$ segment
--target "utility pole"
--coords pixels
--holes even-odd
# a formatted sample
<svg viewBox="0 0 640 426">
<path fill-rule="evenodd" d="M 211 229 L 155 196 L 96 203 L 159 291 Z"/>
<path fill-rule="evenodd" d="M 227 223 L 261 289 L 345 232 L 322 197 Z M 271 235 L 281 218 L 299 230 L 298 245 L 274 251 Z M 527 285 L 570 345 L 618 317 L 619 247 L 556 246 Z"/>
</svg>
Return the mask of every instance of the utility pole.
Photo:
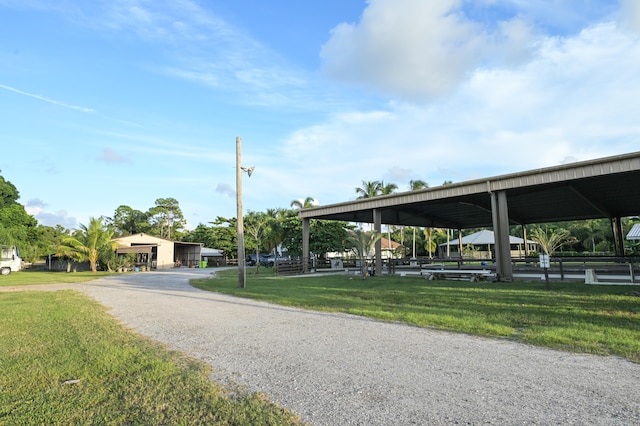
<svg viewBox="0 0 640 426">
<path fill-rule="evenodd" d="M 250 178 L 255 167 L 243 167 L 241 160 L 241 138 L 236 136 L 236 183 L 237 205 L 237 230 L 238 252 L 238 270 L 239 268 L 238 285 L 239 288 L 245 288 L 246 275 L 245 262 L 244 231 L 242 200 L 242 172 L 246 172 Z"/>
<path fill-rule="evenodd" d="M 241 138 L 236 136 L 236 183 L 237 205 L 237 231 L 238 253 L 238 288 L 245 288 L 246 273 L 245 266 L 244 230 L 242 200 L 242 180 L 241 157 Z"/>
</svg>

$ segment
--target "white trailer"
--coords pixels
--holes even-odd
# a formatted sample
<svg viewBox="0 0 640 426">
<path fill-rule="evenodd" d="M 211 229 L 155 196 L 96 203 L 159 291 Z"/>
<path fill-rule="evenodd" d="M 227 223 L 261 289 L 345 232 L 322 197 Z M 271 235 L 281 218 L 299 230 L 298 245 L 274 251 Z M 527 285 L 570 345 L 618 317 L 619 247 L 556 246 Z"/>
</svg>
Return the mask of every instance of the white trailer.
<svg viewBox="0 0 640 426">
<path fill-rule="evenodd" d="M 22 270 L 22 260 L 20 257 L 19 249 L 14 246 L 1 246 L 0 267 L 0 275 L 7 275 L 13 272 Z"/>
</svg>

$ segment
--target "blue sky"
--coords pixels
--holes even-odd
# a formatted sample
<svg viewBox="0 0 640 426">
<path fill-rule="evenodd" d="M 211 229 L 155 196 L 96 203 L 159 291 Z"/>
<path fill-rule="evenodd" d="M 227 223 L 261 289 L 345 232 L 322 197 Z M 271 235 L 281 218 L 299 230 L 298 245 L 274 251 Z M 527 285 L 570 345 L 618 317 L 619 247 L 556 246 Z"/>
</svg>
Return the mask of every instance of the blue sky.
<svg viewBox="0 0 640 426">
<path fill-rule="evenodd" d="M 434 187 L 446 180 L 455 182 L 631 152 L 640 149 L 640 2 L 587 0 L 305 0 L 238 1 L 153 0 L 0 0 L 0 173 L 18 187 L 21 203 L 43 224 L 73 228 L 93 217 L 110 216 L 120 204 L 146 212 L 158 198 L 176 197 L 191 228 L 220 216 L 235 217 L 235 137 L 242 136 L 243 165 L 256 167 L 252 177 L 243 179 L 244 211 L 290 206 L 292 200 L 313 196 L 321 205 L 353 200 L 362 181 L 383 180 L 407 191 L 409 180 L 422 179 Z"/>
</svg>

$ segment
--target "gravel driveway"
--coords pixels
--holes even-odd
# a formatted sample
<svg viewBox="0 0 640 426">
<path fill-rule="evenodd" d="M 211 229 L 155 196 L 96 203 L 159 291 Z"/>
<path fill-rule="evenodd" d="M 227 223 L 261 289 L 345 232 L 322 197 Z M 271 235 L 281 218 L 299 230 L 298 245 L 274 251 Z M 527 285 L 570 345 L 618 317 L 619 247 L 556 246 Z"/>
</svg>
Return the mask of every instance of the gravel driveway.
<svg viewBox="0 0 640 426">
<path fill-rule="evenodd" d="M 215 371 L 212 378 L 217 381 L 264 393 L 272 400 L 292 410 L 312 425 L 494 424 L 504 425 L 540 424 L 613 425 L 640 424 L 640 365 L 617 358 L 564 353 L 496 339 L 481 338 L 370 320 L 354 316 L 301 310 L 196 290 L 187 283 L 189 279 L 210 275 L 212 269 L 183 269 L 165 272 L 141 273 L 110 277 L 74 286 L 112 309 L 115 316 L 138 332 L 209 363 Z"/>
</svg>

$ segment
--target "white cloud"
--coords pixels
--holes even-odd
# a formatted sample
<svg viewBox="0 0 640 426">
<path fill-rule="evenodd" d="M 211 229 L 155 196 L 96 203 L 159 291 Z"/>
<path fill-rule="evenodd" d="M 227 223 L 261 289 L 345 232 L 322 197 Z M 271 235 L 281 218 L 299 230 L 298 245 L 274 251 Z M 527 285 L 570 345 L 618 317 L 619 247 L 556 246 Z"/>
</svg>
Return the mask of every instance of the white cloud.
<svg viewBox="0 0 640 426">
<path fill-rule="evenodd" d="M 463 0 L 440 0 L 436 1 L 412 0 L 371 0 L 358 24 L 343 23 L 333 29 L 331 39 L 323 46 L 321 54 L 326 73 L 335 80 L 363 85 L 393 96 L 415 100 L 426 99 L 448 94 L 478 66 L 488 62 L 521 60 L 527 56 L 531 37 L 531 30 L 526 22 L 518 18 L 503 21 L 496 29 L 490 30 L 467 18 L 462 11 Z"/>
<path fill-rule="evenodd" d="M 370 112 L 350 112 L 334 115 L 330 122 L 301 129 L 293 133 L 284 144 L 283 154 L 294 156 L 299 160 L 312 157 L 315 161 L 325 160 L 330 161 L 348 152 L 353 156 L 353 161 L 357 161 L 361 157 L 368 157 L 371 152 L 362 142 L 368 140 L 380 140 L 383 136 L 380 126 L 386 123 L 392 128 L 391 124 L 394 120 L 394 114 L 386 111 L 374 111 Z M 392 142 L 393 138 L 388 140 Z"/>
<path fill-rule="evenodd" d="M 51 99 L 41 95 L 31 93 L 9 86 L 0 83 L 0 89 L 1 89 L 32 98 L 51 104 L 68 109 L 79 111 L 85 113 L 91 113 L 95 112 L 93 109 L 85 107 L 74 105 L 69 104 L 58 100 Z"/>
<path fill-rule="evenodd" d="M 69 216 L 67 211 L 62 210 L 54 213 L 45 212 L 41 212 L 33 216 L 38 220 L 41 225 L 55 227 L 56 225 L 60 225 L 67 229 L 73 229 L 77 226 L 77 222 L 76 218 Z"/>
<path fill-rule="evenodd" d="M 621 18 L 622 24 L 635 31 L 640 32 L 640 2 L 637 0 L 622 0 Z"/>
<path fill-rule="evenodd" d="M 130 159 L 123 155 L 117 152 L 110 148 L 104 148 L 101 154 L 98 158 L 99 161 L 110 163 L 126 163 L 130 162 Z"/>
<path fill-rule="evenodd" d="M 42 200 L 38 199 L 30 199 L 24 204 L 25 210 L 29 215 L 36 215 L 43 211 L 46 206 L 47 206 Z"/>
<path fill-rule="evenodd" d="M 189 122 L 177 115 L 167 119 L 150 110 L 139 113 L 153 117 L 133 132 L 109 125 L 96 144 L 113 147 L 100 157 L 106 161 L 122 161 L 124 149 L 130 158 L 143 158 L 133 170 L 161 191 L 175 190 L 181 199 L 194 190 L 206 202 L 213 194 L 219 203 L 205 202 L 196 210 L 205 218 L 207 209 L 234 209 L 235 187 L 222 182 L 233 182 L 233 145 L 201 136 L 203 132 L 231 140 L 237 130 L 224 129 L 244 120 L 246 127 L 248 165 L 257 165 L 256 174 L 245 182 L 246 209 L 258 210 L 309 195 L 328 203 L 355 198 L 354 188 L 363 180 L 383 180 L 405 189 L 410 179 L 423 179 L 433 187 L 446 179 L 456 181 L 638 150 L 640 130 L 636 117 L 640 116 L 639 36 L 628 28 L 638 28 L 638 1 L 623 0 L 623 9 L 611 12 L 608 0 L 369 0 L 359 22 L 337 26 L 322 51 L 325 70 L 333 79 L 358 86 L 330 85 L 308 71 L 296 69 L 246 32 L 222 22 L 214 12 L 215 7 L 197 0 L 101 0 L 90 3 L 64 1 L 53 10 L 44 0 L 0 0 L 0 4 L 49 9 L 115 43 L 129 44 L 150 54 L 136 57 L 135 66 L 164 76 L 169 89 L 183 92 L 186 83 L 206 87 L 207 106 L 177 105 L 181 110 L 206 111 L 209 118 L 221 111 L 217 121 Z M 0 88 L 68 108 L 75 106 L 5 86 Z M 387 95 L 391 101 L 383 105 L 378 97 L 358 90 L 362 87 Z M 103 114 L 74 114 L 97 122 Z M 239 111 L 242 104 L 270 106 Z M 165 173 L 140 169 L 149 163 Z M 151 200 L 167 194 L 146 194 Z M 95 159 L 91 151 L 82 158 Z"/>
<path fill-rule="evenodd" d="M 67 211 L 61 210 L 57 212 L 53 213 L 45 211 L 48 206 L 49 205 L 40 199 L 31 199 L 24 204 L 25 210 L 28 214 L 34 216 L 40 225 L 56 227 L 56 225 L 60 225 L 67 229 L 72 229 L 76 227 L 77 221 L 75 217 L 70 217 Z"/>
<path fill-rule="evenodd" d="M 142 59 L 139 65 L 155 72 L 194 83 L 219 91 L 226 91 L 235 95 L 235 102 L 241 101 L 248 104 L 263 106 L 285 105 L 290 108 L 308 105 L 318 106 L 319 102 L 314 100 L 314 96 L 303 93 L 314 89 L 308 85 L 306 72 L 292 68 L 282 56 L 251 36 L 249 32 L 226 22 L 215 13 L 215 7 L 191 0 L 158 0 L 153 2 L 142 0 L 104 0 L 92 2 L 61 2 L 56 8 L 38 0 L 25 0 L 25 4 L 10 1 L 8 5 L 14 7 L 54 10 L 75 24 L 103 32 L 110 32 L 109 37 L 121 37 L 124 43 L 131 43 L 131 39 L 146 44 L 149 49 L 161 48 L 162 54 L 154 56 L 153 62 L 144 63 Z M 60 103 L 59 105 L 78 109 L 82 108 Z"/>
<path fill-rule="evenodd" d="M 215 191 L 228 197 L 233 198 L 236 196 L 236 192 L 234 188 L 227 184 L 221 183 L 219 183 L 216 188 Z"/>
<path fill-rule="evenodd" d="M 433 186 L 445 180 L 459 181 L 636 151 L 640 145 L 640 103 L 640 35 L 620 31 L 614 22 L 595 25 L 569 37 L 541 37 L 536 41 L 538 49 L 528 62 L 510 68 L 505 66 L 476 68 L 454 93 L 435 104 L 422 105 L 393 102 L 385 112 L 335 114 L 329 121 L 294 132 L 287 142 L 290 163 L 297 163 L 306 158 L 313 166 L 301 172 L 310 186 L 319 189 L 312 194 L 328 202 L 344 201 L 344 193 L 336 198 L 336 188 L 346 190 L 354 198 L 351 188 L 363 180 L 391 180 L 403 189 L 410 179 L 423 179 Z M 328 178 L 334 184 L 326 185 Z"/>
<path fill-rule="evenodd" d="M 108 17 L 102 24 L 121 33 L 133 32 L 146 41 L 163 45 L 168 54 L 166 66 L 150 66 L 161 73 L 200 84 L 213 89 L 240 93 L 242 101 L 255 105 L 294 105 L 301 100 L 295 93 L 306 86 L 306 79 L 286 64 L 282 58 L 241 29 L 233 26 L 222 20 L 208 9 L 191 0 L 152 2 L 145 2 L 138 0 L 119 0 L 103 3 Z"/>
</svg>

